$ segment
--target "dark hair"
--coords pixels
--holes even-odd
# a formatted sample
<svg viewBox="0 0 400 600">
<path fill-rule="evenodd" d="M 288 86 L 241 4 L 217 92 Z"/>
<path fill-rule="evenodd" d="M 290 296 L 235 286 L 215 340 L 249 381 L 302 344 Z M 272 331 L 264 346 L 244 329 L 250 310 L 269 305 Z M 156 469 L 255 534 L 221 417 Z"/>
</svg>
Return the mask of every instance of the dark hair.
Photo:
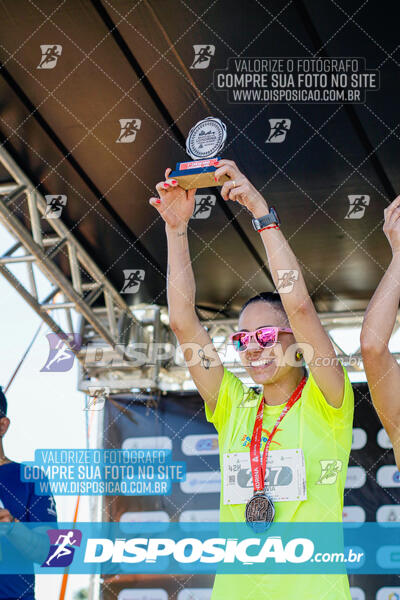
<svg viewBox="0 0 400 600">
<path fill-rule="evenodd" d="M 264 302 L 273 306 L 282 312 L 287 321 L 288 320 L 287 315 L 285 310 L 279 293 L 273 292 L 262 292 L 246 301 L 241 308 L 239 314 L 239 318 L 247 306 L 256 302 Z"/>
<path fill-rule="evenodd" d="M 251 298 L 244 303 L 240 310 L 239 315 L 239 319 L 243 312 L 246 307 L 256 302 L 264 302 L 269 304 L 273 306 L 282 312 L 289 324 L 289 321 L 281 299 L 279 293 L 273 292 L 262 292 L 257 295 Z M 307 367 L 303 366 L 303 372 L 305 377 L 308 377 Z"/>
<path fill-rule="evenodd" d="M 7 401 L 5 396 L 2 390 L 2 388 L 0 385 L 0 418 L 5 417 L 7 413 Z"/>
</svg>

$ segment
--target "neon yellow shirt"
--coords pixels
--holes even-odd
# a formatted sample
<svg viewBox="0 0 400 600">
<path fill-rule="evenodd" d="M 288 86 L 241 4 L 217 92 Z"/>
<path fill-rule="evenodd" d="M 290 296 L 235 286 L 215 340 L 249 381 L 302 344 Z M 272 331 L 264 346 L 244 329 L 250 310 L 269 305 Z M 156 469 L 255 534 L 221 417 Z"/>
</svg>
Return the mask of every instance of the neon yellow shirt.
<svg viewBox="0 0 400 600">
<path fill-rule="evenodd" d="M 302 449 L 305 459 L 307 490 L 307 501 L 275 501 L 275 521 L 286 522 L 342 522 L 344 488 L 351 444 L 354 406 L 354 393 L 344 366 L 345 386 L 342 406 L 338 409 L 328 404 L 310 372 L 300 399 L 288 412 L 281 423 L 270 445 L 270 452 L 279 449 Z M 312 575 L 220 575 L 216 574 L 211 600 L 351 600 L 347 575 L 318 574 Z M 248 452 L 258 406 L 261 394 L 256 402 L 247 402 L 242 395 L 250 390 L 231 372 L 224 367 L 224 373 L 214 414 L 205 404 L 206 418 L 213 423 L 218 432 L 221 475 L 223 480 L 223 454 L 233 452 Z M 220 522 L 244 522 L 245 504 L 225 505 L 221 486 L 220 509 Z M 275 406 L 264 405 L 262 450 L 274 425 L 283 408 L 283 404 Z"/>
</svg>

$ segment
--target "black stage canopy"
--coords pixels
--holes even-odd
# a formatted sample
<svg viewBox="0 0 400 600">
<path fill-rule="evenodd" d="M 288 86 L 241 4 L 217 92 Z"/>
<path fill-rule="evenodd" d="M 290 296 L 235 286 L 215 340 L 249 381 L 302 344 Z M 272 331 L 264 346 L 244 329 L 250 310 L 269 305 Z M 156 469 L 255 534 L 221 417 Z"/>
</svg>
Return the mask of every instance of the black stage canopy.
<svg viewBox="0 0 400 600">
<path fill-rule="evenodd" d="M 312 296 L 320 311 L 364 309 L 389 261 L 391 252 L 382 231 L 383 211 L 400 189 L 399 154 L 399 62 L 398 3 L 394 1 L 330 0 L 144 0 L 93 1 L 6 0 L 0 4 L 0 56 L 2 63 L 0 82 L 0 130 L 3 144 L 43 194 L 65 194 L 68 200 L 62 218 L 117 288 L 122 289 L 124 269 L 144 269 L 146 278 L 131 301 L 165 304 L 166 245 L 163 222 L 148 202 L 166 167 L 188 158 L 184 148 L 186 134 L 197 121 L 211 115 L 220 118 L 227 125 L 228 137 L 222 156 L 235 160 L 241 169 L 279 211 L 285 233 L 301 263 Z M 380 71 L 380 89 L 366 92 L 365 101 L 357 104 L 278 103 L 229 103 L 226 92 L 213 89 L 214 71 L 226 68 L 229 57 L 364 57 L 367 69 Z M 198 305 L 232 316 L 244 300 L 258 291 L 273 289 L 260 239 L 252 228 L 249 212 L 231 202 L 225 203 L 214 189 L 201 191 L 217 196 L 210 218 L 190 221 L 190 243 L 196 280 Z M 283 143 L 267 143 L 271 119 L 283 119 L 291 126 Z M 136 139 L 131 143 L 119 143 L 120 119 L 136 119 Z M 349 196 L 369 198 L 363 218 L 345 218 L 349 210 Z M 43 46 L 62 46 L 54 68 L 40 68 Z M 207 68 L 193 68 L 196 45 L 208 46 L 214 50 Z M 27 219 L 17 205 L 14 209 L 21 219 Z M 0 171 L 0 181 L 7 181 L 7 174 Z M 60 265 L 68 273 L 68 263 Z"/>
</svg>

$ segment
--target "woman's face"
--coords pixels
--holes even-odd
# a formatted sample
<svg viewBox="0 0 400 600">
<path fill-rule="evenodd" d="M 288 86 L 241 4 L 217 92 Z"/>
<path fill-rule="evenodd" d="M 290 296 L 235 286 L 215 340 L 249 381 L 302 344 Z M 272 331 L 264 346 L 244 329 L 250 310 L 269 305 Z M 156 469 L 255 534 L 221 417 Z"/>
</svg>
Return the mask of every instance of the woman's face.
<svg viewBox="0 0 400 600">
<path fill-rule="evenodd" d="M 293 334 L 279 332 L 278 340 L 275 346 L 268 348 L 261 348 L 252 335 L 248 347 L 243 351 L 238 353 L 241 361 L 247 372 L 254 382 L 260 385 L 277 381 L 288 374 L 294 368 L 298 368 L 291 364 L 287 364 L 285 360 L 285 354 L 289 346 L 296 343 Z M 287 319 L 283 311 L 271 304 L 260 301 L 253 303 L 246 307 L 239 319 L 238 330 L 254 331 L 260 327 L 267 326 L 290 327 Z"/>
</svg>

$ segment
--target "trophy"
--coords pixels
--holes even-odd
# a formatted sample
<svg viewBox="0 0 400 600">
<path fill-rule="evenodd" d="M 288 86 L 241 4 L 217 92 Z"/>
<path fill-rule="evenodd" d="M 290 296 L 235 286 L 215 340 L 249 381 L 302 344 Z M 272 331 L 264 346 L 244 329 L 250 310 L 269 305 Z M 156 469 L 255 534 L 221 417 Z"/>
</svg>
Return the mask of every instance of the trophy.
<svg viewBox="0 0 400 600">
<path fill-rule="evenodd" d="M 209 117 L 198 122 L 189 132 L 186 142 L 186 151 L 193 161 L 176 163 L 175 171 L 170 173 L 169 178 L 174 178 L 183 189 L 202 188 L 221 186 L 225 182 L 230 180 L 230 176 L 222 175 L 216 183 L 214 176 L 217 166 L 214 165 L 221 159 L 215 156 L 223 149 L 226 139 L 226 126 L 219 118 Z"/>
</svg>

